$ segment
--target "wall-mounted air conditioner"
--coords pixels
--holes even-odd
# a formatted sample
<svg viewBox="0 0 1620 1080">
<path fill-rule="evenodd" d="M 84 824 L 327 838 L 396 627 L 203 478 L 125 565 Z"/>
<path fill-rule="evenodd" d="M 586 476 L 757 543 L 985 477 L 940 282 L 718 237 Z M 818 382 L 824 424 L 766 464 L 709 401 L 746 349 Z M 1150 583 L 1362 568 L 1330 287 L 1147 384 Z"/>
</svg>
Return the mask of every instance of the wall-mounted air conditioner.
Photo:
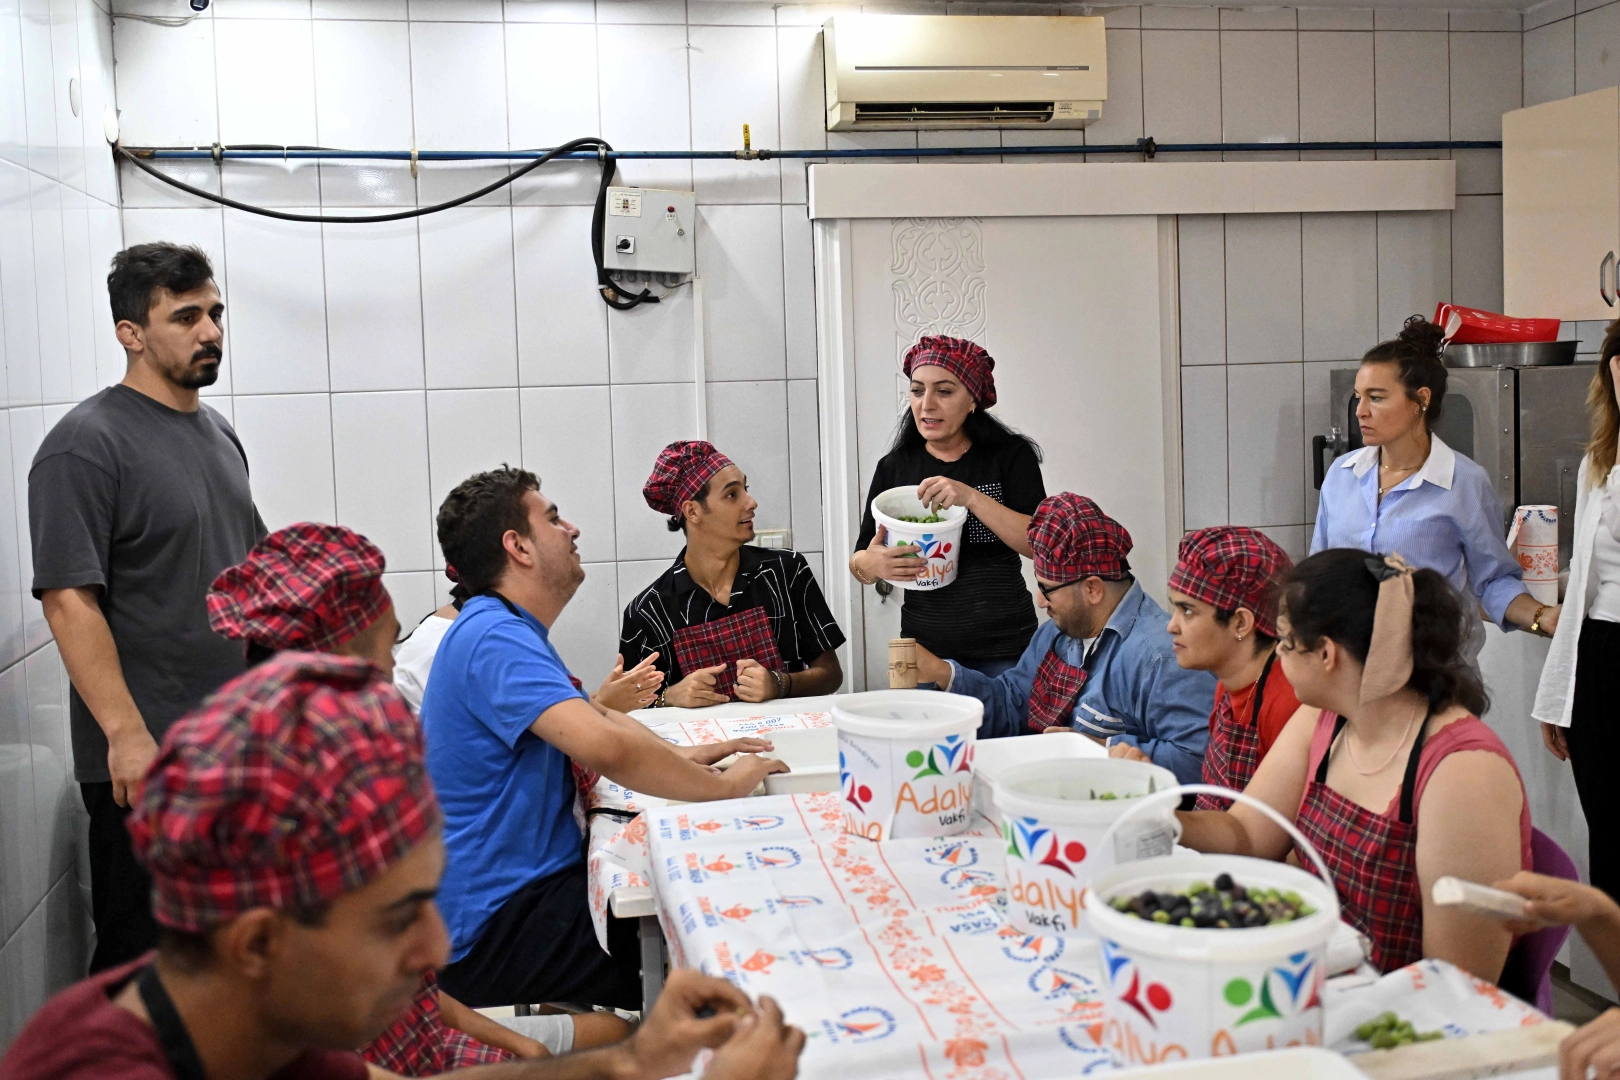
<svg viewBox="0 0 1620 1080">
<path fill-rule="evenodd" d="M 1107 89 L 1105 30 L 1101 17 L 1035 16 L 924 16 L 839 14 L 823 26 L 828 131 L 970 128 L 1080 128 L 1100 118 Z"/>
</svg>

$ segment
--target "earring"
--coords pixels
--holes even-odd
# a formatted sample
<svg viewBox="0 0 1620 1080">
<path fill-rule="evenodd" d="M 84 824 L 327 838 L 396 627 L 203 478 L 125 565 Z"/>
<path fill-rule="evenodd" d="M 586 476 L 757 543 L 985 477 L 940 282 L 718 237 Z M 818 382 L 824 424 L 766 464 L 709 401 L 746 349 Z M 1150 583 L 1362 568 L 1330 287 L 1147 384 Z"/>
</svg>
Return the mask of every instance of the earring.
<svg viewBox="0 0 1620 1080">
<path fill-rule="evenodd" d="M 1244 634 L 1240 632 L 1237 635 L 1237 639 L 1240 643 L 1244 638 Z"/>
</svg>

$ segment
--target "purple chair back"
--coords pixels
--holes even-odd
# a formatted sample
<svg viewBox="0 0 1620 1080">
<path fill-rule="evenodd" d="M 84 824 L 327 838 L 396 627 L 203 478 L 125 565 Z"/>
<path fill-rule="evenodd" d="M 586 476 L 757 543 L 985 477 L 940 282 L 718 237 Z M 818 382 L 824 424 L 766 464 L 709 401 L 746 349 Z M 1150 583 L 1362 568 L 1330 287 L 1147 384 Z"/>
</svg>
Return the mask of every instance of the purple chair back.
<svg viewBox="0 0 1620 1080">
<path fill-rule="evenodd" d="M 1524 1000 L 1532 1003 L 1547 1016 L 1552 1014 L 1553 1005 L 1550 968 L 1570 931 L 1569 926 L 1555 926 L 1538 930 L 1519 939 L 1510 950 L 1501 979 L 1502 987 Z M 1574 861 L 1558 843 L 1538 829 L 1532 829 L 1533 872 L 1568 880 L 1579 881 L 1579 873 Z"/>
</svg>

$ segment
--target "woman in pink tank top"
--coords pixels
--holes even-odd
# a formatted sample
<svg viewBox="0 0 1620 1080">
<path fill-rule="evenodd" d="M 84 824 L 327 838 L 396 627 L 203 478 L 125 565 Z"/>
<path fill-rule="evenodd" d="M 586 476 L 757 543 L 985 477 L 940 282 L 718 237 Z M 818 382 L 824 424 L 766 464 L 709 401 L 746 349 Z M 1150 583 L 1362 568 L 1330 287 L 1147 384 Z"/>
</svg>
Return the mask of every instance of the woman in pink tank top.
<svg viewBox="0 0 1620 1080">
<path fill-rule="evenodd" d="M 1447 960 L 1484 979 L 1497 980 L 1512 940 L 1495 920 L 1434 907 L 1429 898 L 1433 881 L 1446 874 L 1488 884 L 1531 866 L 1529 809 L 1517 768 L 1505 746 L 1478 717 L 1488 704 L 1479 678 L 1461 656 L 1466 609 L 1439 573 L 1356 549 L 1329 549 L 1302 562 L 1283 581 L 1278 655 L 1301 704 L 1245 790 L 1291 819 L 1323 856 L 1339 894 L 1345 919 L 1373 940 L 1372 964 L 1386 972 L 1427 956 Z M 1252 809 L 1237 804 L 1228 812 L 1183 812 L 1183 843 L 1197 850 L 1286 859 L 1295 845 L 1286 833 Z"/>
</svg>

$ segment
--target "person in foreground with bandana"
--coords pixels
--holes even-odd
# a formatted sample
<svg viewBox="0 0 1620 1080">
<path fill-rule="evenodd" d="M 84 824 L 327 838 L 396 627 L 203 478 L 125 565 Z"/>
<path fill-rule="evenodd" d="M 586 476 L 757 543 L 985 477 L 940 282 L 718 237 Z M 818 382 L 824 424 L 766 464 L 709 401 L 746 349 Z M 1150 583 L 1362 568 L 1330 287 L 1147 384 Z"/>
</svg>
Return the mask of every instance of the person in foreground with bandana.
<svg viewBox="0 0 1620 1080">
<path fill-rule="evenodd" d="M 129 821 L 133 847 L 153 880 L 152 908 L 160 930 L 157 952 L 79 982 L 51 999 L 19 1034 L 0 1064 L 7 1080 L 369 1080 L 396 1075 L 366 1062 L 350 1048 L 365 1044 L 406 1010 L 426 973 L 444 961 L 449 943 L 434 901 L 445 863 L 441 813 L 424 766 L 420 728 L 379 667 L 359 657 L 289 651 L 241 675 L 170 729 L 141 789 Z M 804 1036 L 783 1024 L 774 1001 L 753 1004 L 727 982 L 677 971 L 640 1030 L 619 1045 L 557 1058 L 486 1066 L 455 1075 L 492 1080 L 654 1080 L 686 1071 L 701 1047 L 718 1047 L 708 1078 L 789 1080 Z"/>
<path fill-rule="evenodd" d="M 1177 663 L 1166 628 L 1167 616 L 1133 578 L 1127 557 L 1132 547 L 1130 534 L 1086 497 L 1066 492 L 1042 500 L 1030 521 L 1028 541 L 1033 551 L 1040 604 L 1052 616 L 1035 633 L 1015 667 L 993 678 L 955 661 L 943 661 L 919 645 L 919 678 L 945 690 L 978 698 L 986 705 L 979 738 L 1073 730 L 1110 746 L 1110 756 L 1153 761 L 1189 784 L 1200 779 L 1216 682 L 1208 672 L 1182 669 Z"/>
<path fill-rule="evenodd" d="M 795 551 L 752 547 L 756 503 L 742 470 L 708 441 L 672 442 L 662 451 L 642 491 L 648 506 L 668 518 L 668 530 L 683 532 L 686 545 L 670 567 L 626 606 L 620 638 L 620 669 L 629 662 L 640 669 L 653 662 L 666 681 L 654 704 L 689 708 L 735 700 L 750 702 L 834 693 L 843 679 L 836 651 L 845 640 L 804 557 Z"/>
<path fill-rule="evenodd" d="M 1371 964 L 1386 973 L 1425 957 L 1443 959 L 1532 1001 L 1535 990 L 1504 976 L 1511 935 L 1496 919 L 1433 906 L 1431 885 L 1444 874 L 1478 882 L 1495 882 L 1532 867 L 1530 814 L 1522 783 L 1509 751 L 1479 717 L 1487 707 L 1486 691 L 1464 655 L 1464 603 L 1440 573 L 1356 548 L 1321 551 L 1296 566 L 1283 581 L 1278 629 L 1280 663 L 1304 708 L 1290 720 L 1244 790 L 1286 817 L 1316 847 L 1334 878 L 1345 920 L 1372 940 Z M 1194 850 L 1284 859 L 1294 848 L 1292 839 L 1268 818 L 1241 803 L 1228 810 L 1181 812 L 1182 844 Z"/>
<path fill-rule="evenodd" d="M 429 769 L 445 808 L 448 869 L 440 901 L 452 939 L 451 962 L 438 972 L 443 989 L 472 1008 L 562 1001 L 635 1010 L 642 1001 L 636 920 L 609 918 L 605 952 L 591 920 L 584 846 L 585 814 L 575 800 L 602 776 L 638 793 L 687 802 L 743 797 L 769 773 L 787 771 L 786 764 L 755 754 L 773 747 L 767 740 L 747 739 L 676 749 L 634 719 L 592 702 L 563 663 L 550 634 L 585 577 L 576 542 L 580 533 L 545 495 L 535 474 L 507 466 L 470 476 L 449 493 L 438 513 L 437 532 L 445 561 L 455 568 L 470 597 L 439 643 L 421 708 Z M 710 766 L 735 753 L 742 755 L 725 773 Z"/>
<path fill-rule="evenodd" d="M 1184 668 L 1212 672 L 1218 679 L 1202 776 L 1203 783 L 1241 790 L 1300 705 L 1277 657 L 1277 586 L 1294 564 L 1285 552 L 1257 529 L 1241 526 L 1218 526 L 1189 532 L 1181 541 L 1178 561 L 1167 583 L 1172 615 L 1168 627 L 1177 661 Z M 1199 809 L 1225 809 L 1231 801 L 1201 794 L 1196 802 Z"/>
<path fill-rule="evenodd" d="M 915 487 L 920 502 L 942 508 L 960 506 L 969 511 L 963 531 L 956 579 L 946 588 L 904 592 L 900 631 L 934 654 L 994 677 L 1014 665 L 1038 627 L 1020 557 L 1032 557 L 1027 534 L 1030 518 L 1045 495 L 1040 448 L 1032 439 L 1004 425 L 991 410 L 998 400 L 992 356 L 976 342 L 947 336 L 923 336 L 906 352 L 901 370 L 909 380 L 909 409 L 901 414 L 891 447 L 874 469 L 856 547 L 848 562 L 849 571 L 861 585 L 876 585 L 880 592 L 927 572 L 915 545 L 885 546 L 886 532 L 876 524 L 870 505 L 877 496 L 895 487 Z"/>
<path fill-rule="evenodd" d="M 211 628 L 219 636 L 244 642 L 248 663 L 258 664 L 283 651 L 336 653 L 369 660 L 388 678 L 393 670 L 392 646 L 400 628 L 382 578 L 386 563 L 383 553 L 364 536 L 339 525 L 300 523 L 270 534 L 250 551 L 245 561 L 220 573 L 206 598 Z M 428 1075 L 457 1067 L 558 1053 L 620 1040 L 630 1031 L 625 1021 L 610 1013 L 560 1014 L 514 1018 L 505 1026 L 461 1004 L 438 988 L 435 971 L 428 971 L 409 1011 L 362 1051 L 367 1060 L 406 1076 Z"/>
</svg>

